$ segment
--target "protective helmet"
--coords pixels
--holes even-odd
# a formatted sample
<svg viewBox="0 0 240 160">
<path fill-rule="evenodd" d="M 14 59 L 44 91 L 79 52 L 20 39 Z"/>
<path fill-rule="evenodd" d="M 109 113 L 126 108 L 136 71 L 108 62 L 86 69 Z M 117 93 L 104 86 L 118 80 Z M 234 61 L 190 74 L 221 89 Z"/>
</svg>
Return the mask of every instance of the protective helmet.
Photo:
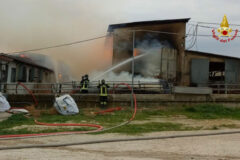
<svg viewBox="0 0 240 160">
<path fill-rule="evenodd" d="M 105 80 L 103 78 L 101 81 L 102 84 L 105 84 Z"/>
</svg>

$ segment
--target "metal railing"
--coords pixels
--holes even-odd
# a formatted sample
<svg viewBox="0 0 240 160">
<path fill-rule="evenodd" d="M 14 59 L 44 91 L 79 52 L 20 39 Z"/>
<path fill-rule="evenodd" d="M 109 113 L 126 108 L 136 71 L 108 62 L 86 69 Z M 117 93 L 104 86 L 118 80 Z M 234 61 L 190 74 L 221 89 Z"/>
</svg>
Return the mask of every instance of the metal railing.
<svg viewBox="0 0 240 160">
<path fill-rule="evenodd" d="M 59 83 L 23 83 L 35 94 L 62 94 L 66 93 L 73 94 L 79 94 L 81 93 L 80 86 L 80 81 L 71 81 L 73 82 Z M 173 93 L 173 84 L 169 83 L 153 82 L 135 81 L 132 87 L 134 88 L 134 92 L 137 94 L 168 94 Z M 240 94 L 240 83 L 238 84 L 211 83 L 207 84 L 202 84 L 198 86 L 204 87 L 208 87 L 212 88 L 213 92 L 213 94 Z M 0 83 L 0 92 L 10 94 L 28 94 L 28 92 L 21 86 L 17 84 L 19 83 Z M 109 85 L 109 93 L 122 93 L 120 94 L 130 93 L 127 87 L 123 85 L 118 87 L 119 88 L 115 88 L 116 85 L 122 83 L 126 83 L 131 84 L 131 81 L 109 81 L 105 82 Z M 99 93 L 98 84 L 100 83 L 97 81 L 92 81 L 94 82 L 90 82 L 88 90 L 90 94 L 95 94 Z"/>
<path fill-rule="evenodd" d="M 208 87 L 212 88 L 214 94 L 240 94 L 240 84 L 224 84 L 218 83 L 220 84 L 208 84 Z"/>
<path fill-rule="evenodd" d="M 208 87 L 212 89 L 214 95 L 215 94 L 240 94 L 240 83 L 232 83 L 228 84 L 222 83 L 209 83 L 205 84 L 198 84 L 198 87 Z"/>
<path fill-rule="evenodd" d="M 73 82 L 59 83 L 23 83 L 26 87 L 30 89 L 33 93 L 38 94 L 65 94 L 63 93 L 77 94 L 81 93 L 80 86 L 80 82 L 78 81 L 71 81 Z M 132 87 L 134 88 L 134 92 L 137 94 L 162 94 L 171 93 L 172 91 L 172 85 L 170 84 L 162 84 L 159 82 L 151 82 L 135 81 Z M 21 86 L 17 83 L 0 83 L 0 92 L 4 93 L 13 94 L 28 94 L 28 92 Z M 120 93 L 122 94 L 129 93 L 129 89 L 125 86 L 121 85 L 117 88 L 115 88 L 116 85 L 122 83 L 126 83 L 131 84 L 131 82 L 129 81 L 108 81 L 106 82 L 109 86 L 109 93 Z M 89 93 L 99 93 L 99 89 L 98 88 L 99 82 L 97 81 L 92 81 L 94 82 L 90 82 L 88 90 Z"/>
</svg>

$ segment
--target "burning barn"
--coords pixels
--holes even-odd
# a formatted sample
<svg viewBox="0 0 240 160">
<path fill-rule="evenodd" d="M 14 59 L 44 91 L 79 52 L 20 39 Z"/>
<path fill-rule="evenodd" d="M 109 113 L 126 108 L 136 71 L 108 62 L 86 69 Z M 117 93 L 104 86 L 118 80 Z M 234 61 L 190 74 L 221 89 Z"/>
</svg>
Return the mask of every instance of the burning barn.
<svg viewBox="0 0 240 160">
<path fill-rule="evenodd" d="M 113 65 L 117 64 L 125 59 L 132 57 L 133 53 L 133 48 L 135 48 L 134 54 L 135 56 L 145 54 L 144 58 L 140 58 L 135 61 L 135 74 L 139 74 L 146 77 L 156 77 L 167 80 L 171 82 L 177 83 L 181 81 L 181 72 L 183 65 L 183 61 L 185 53 L 185 37 L 186 23 L 190 20 L 188 18 L 184 19 L 180 19 L 168 20 L 154 21 L 138 22 L 130 23 L 109 25 L 108 32 L 111 32 L 113 36 Z M 117 70 L 117 72 L 124 71 L 131 72 L 131 63 Z"/>
<path fill-rule="evenodd" d="M 1 53 L 0 56 L 0 92 L 7 92 L 5 91 L 12 92 L 16 92 L 12 89 L 17 87 L 13 85 L 10 85 L 19 82 L 31 84 L 39 83 L 37 84 L 46 83 L 51 83 L 56 82 L 55 75 L 53 70 L 41 65 L 37 64 L 31 59 L 23 55 L 10 55 Z M 31 89 L 33 87 L 27 86 Z"/>
<path fill-rule="evenodd" d="M 108 32 L 110 32 L 113 37 L 113 56 L 112 61 L 114 65 L 127 59 L 132 57 L 134 54 L 135 58 L 134 75 L 149 76 L 165 80 L 179 86 L 209 86 L 209 84 L 236 84 L 240 82 L 239 70 L 240 60 L 239 58 L 195 51 L 185 50 L 186 24 L 189 20 L 189 18 L 185 19 L 174 19 L 170 20 L 148 21 L 109 25 Z M 131 72 L 131 64 L 128 64 L 114 71 L 118 73 L 122 71 Z"/>
</svg>

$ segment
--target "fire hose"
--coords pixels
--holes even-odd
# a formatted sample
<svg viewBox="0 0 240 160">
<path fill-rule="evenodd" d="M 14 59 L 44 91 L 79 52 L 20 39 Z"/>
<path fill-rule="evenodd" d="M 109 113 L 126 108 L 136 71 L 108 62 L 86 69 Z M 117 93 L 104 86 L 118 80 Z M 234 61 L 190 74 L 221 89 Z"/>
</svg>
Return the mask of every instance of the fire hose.
<svg viewBox="0 0 240 160">
<path fill-rule="evenodd" d="M 35 123 L 39 125 L 52 126 L 79 126 L 92 127 L 97 128 L 96 130 L 84 131 L 72 131 L 62 132 L 46 133 L 28 134 L 7 135 L 0 135 L 0 140 L 7 139 L 19 139 L 37 137 L 49 136 L 66 135 L 76 134 L 91 133 L 101 132 L 116 128 L 127 124 L 132 121 L 135 117 L 137 110 L 137 105 L 136 96 L 133 92 L 134 106 L 134 111 L 130 119 L 127 121 L 115 126 L 108 128 L 103 129 L 103 127 L 99 125 L 93 124 L 55 124 L 51 124 L 47 123 L 39 122 L 36 120 L 35 119 Z M 38 103 L 38 102 L 36 98 L 30 89 L 28 89 L 25 85 L 20 82 L 18 84 L 22 86 L 27 90 L 30 95 L 32 95 L 34 101 L 36 106 Z M 133 89 L 128 84 L 124 83 L 121 83 L 115 86 L 116 89 L 119 85 L 124 85 L 128 87 L 129 90 Z"/>
</svg>

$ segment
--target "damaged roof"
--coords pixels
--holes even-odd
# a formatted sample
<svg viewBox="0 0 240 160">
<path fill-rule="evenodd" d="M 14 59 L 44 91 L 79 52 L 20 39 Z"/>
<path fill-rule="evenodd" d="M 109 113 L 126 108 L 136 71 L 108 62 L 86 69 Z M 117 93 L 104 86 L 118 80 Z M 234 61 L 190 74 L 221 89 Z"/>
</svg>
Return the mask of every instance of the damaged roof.
<svg viewBox="0 0 240 160">
<path fill-rule="evenodd" d="M 150 25 L 166 24 L 172 23 L 176 23 L 181 22 L 186 23 L 191 19 L 189 18 L 185 18 L 183 19 L 175 19 L 159 20 L 147 21 L 133 22 L 129 23 L 113 24 L 109 25 L 108 30 L 108 32 L 112 32 L 116 29 L 123 28 L 132 27 L 136 27 Z"/>
<path fill-rule="evenodd" d="M 0 53 L 0 59 L 3 59 L 7 61 L 15 61 L 21 63 L 27 64 L 28 65 L 33 66 L 44 69 L 45 70 L 52 72 L 54 72 L 53 70 L 35 63 L 32 59 L 28 58 L 22 58 L 24 57 L 10 55 L 8 54 Z"/>
</svg>

